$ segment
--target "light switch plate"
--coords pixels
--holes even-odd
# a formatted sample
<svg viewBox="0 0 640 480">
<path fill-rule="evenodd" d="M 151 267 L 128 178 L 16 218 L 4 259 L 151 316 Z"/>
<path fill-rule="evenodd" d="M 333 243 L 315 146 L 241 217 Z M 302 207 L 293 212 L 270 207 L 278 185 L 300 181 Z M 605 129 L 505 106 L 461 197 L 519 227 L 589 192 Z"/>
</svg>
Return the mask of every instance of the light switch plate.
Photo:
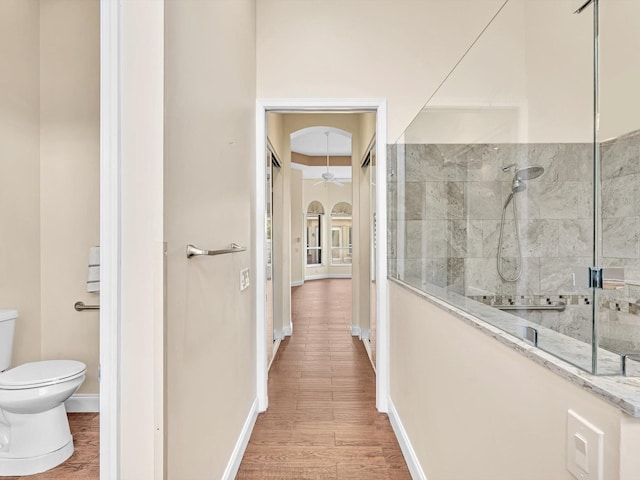
<svg viewBox="0 0 640 480">
<path fill-rule="evenodd" d="M 247 268 L 240 271 L 240 291 L 244 291 L 248 288 L 250 283 L 249 270 L 248 268 Z"/>
<path fill-rule="evenodd" d="M 603 480 L 603 463 L 604 433 L 599 429 L 572 410 L 568 410 L 567 447 L 567 467 L 569 472 L 576 478 L 580 480 Z"/>
</svg>

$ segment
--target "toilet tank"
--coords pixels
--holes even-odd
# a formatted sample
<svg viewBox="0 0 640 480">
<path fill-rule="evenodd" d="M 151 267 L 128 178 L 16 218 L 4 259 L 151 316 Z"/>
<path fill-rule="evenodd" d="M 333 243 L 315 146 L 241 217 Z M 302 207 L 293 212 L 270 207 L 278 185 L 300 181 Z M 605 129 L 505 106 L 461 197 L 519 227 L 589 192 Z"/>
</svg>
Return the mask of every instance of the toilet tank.
<svg viewBox="0 0 640 480">
<path fill-rule="evenodd" d="M 18 317 L 18 312 L 15 310 L 0 309 L 0 371 L 3 371 L 7 369 L 11 366 L 15 321 Z"/>
</svg>

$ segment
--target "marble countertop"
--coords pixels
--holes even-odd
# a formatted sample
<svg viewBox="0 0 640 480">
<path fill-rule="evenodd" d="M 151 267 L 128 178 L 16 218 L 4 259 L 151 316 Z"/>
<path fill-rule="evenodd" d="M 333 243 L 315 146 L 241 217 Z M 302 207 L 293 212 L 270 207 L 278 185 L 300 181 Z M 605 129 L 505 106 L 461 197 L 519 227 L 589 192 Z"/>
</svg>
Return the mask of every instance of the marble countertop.
<svg viewBox="0 0 640 480">
<path fill-rule="evenodd" d="M 614 405 L 633 417 L 640 418 L 640 377 L 627 377 L 617 374 L 620 370 L 620 357 L 601 348 L 598 353 L 598 368 L 602 375 L 593 375 L 578 367 L 591 368 L 591 346 L 550 329 L 499 310 L 438 287 L 426 287 L 424 291 L 395 278 L 389 277 L 390 281 L 401 286 L 459 318 L 474 327 L 589 392 Z M 538 330 L 538 348 L 521 339 L 524 326 L 530 326 Z M 575 364 L 569 363 L 557 356 L 571 358 Z"/>
</svg>

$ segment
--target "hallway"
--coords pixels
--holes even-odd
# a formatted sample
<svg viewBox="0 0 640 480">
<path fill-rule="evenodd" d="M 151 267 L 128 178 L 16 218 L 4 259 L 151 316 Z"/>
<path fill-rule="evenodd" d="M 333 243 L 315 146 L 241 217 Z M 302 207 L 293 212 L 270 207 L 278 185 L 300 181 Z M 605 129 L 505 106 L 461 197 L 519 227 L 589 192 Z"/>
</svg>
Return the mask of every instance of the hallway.
<svg viewBox="0 0 640 480">
<path fill-rule="evenodd" d="M 350 334 L 351 300 L 351 280 L 345 279 L 313 280 L 292 289 L 293 336 L 283 341 L 269 373 L 269 411 L 259 415 L 236 479 L 368 479 L 411 479 L 410 475 L 387 416 L 375 410 L 375 376 L 362 342 Z"/>
</svg>

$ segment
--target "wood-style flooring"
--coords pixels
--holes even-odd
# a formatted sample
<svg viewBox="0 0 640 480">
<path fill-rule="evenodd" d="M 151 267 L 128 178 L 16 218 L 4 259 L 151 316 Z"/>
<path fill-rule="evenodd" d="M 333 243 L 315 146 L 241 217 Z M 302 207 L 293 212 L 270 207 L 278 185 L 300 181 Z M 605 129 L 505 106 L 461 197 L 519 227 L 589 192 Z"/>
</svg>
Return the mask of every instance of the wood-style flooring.
<svg viewBox="0 0 640 480">
<path fill-rule="evenodd" d="M 282 342 L 269 374 L 269 409 L 259 416 L 236 478 L 241 480 L 294 479 L 365 479 L 370 480 L 411 479 L 410 475 L 387 416 L 376 411 L 375 404 L 375 375 L 362 342 L 350 335 L 351 295 L 351 281 L 346 279 L 307 281 L 303 286 L 292 289 L 293 336 Z"/>
<path fill-rule="evenodd" d="M 74 453 L 68 460 L 61 465 L 44 473 L 29 476 L 17 477 L 0 477 L 3 480 L 99 480 L 99 413 L 68 413 L 71 432 L 74 439 Z"/>
</svg>

